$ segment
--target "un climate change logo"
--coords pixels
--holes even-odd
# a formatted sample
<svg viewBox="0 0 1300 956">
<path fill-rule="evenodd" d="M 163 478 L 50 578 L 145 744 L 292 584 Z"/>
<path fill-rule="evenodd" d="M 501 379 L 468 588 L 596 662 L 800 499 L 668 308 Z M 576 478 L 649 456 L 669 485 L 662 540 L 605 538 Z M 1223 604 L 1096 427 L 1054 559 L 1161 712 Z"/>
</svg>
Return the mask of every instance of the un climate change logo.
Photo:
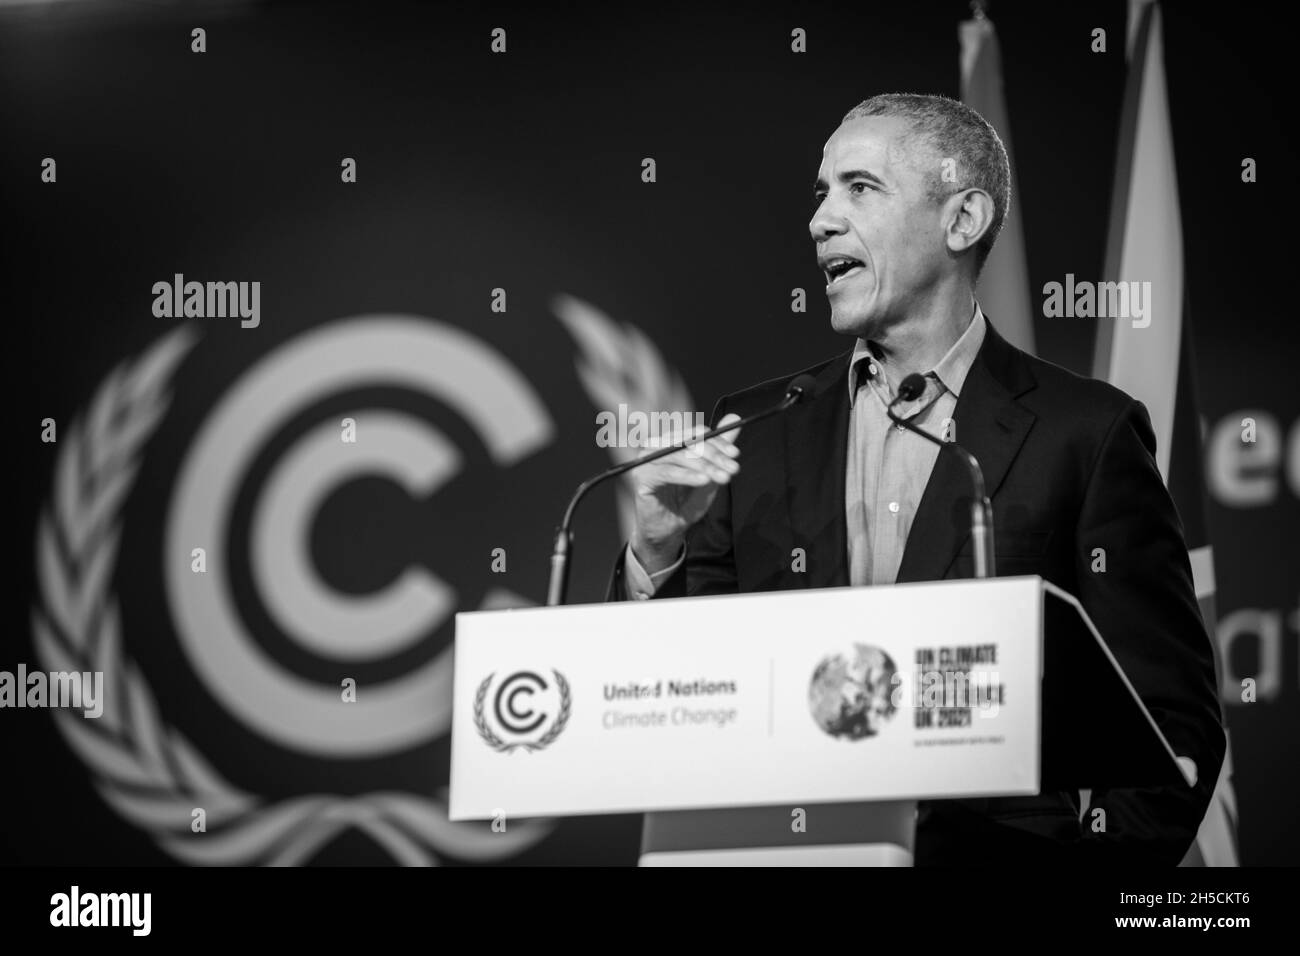
<svg viewBox="0 0 1300 956">
<path fill-rule="evenodd" d="M 505 356 L 453 326 L 420 316 L 365 314 L 312 329 L 273 349 L 240 376 L 199 423 L 177 472 L 162 532 L 164 589 L 178 644 L 194 673 L 230 717 L 286 751 L 335 761 L 397 755 L 447 736 L 451 717 L 452 650 L 427 641 L 457 608 L 517 606 L 531 602 L 500 587 L 468 594 L 422 566 L 411 566 L 388 585 L 366 594 L 341 593 L 319 574 L 308 546 L 315 518 L 335 490 L 360 477 L 382 475 L 418 500 L 427 500 L 467 465 L 455 442 L 419 415 L 380 405 L 364 406 L 365 441 L 341 450 L 337 418 L 283 441 L 284 422 L 311 416 L 346 390 L 383 387 L 421 393 L 460 415 L 497 469 L 510 468 L 551 443 L 557 431 L 538 393 Z M 51 716 L 110 807 L 180 861 L 209 865 L 295 865 L 308 861 L 345 830 L 355 827 L 402 865 L 433 865 L 442 853 L 479 861 L 509 858 L 533 846 L 555 828 L 552 820 L 525 821 L 503 834 L 448 820 L 446 790 L 405 793 L 376 778 L 361 784 L 380 788 L 358 793 L 305 792 L 278 800 L 247 791 L 231 782 L 165 715 L 133 655 L 114 587 L 124 511 L 149 440 L 169 411 L 172 376 L 199 338 L 185 325 L 114 369 L 60 441 L 51 496 L 37 526 L 36 566 L 39 589 L 32 612 L 34 651 L 48 670 L 105 672 L 104 718 L 90 723 L 57 710 Z M 579 347 L 577 375 L 597 409 L 626 399 L 648 408 L 690 407 L 680 381 L 642 334 L 572 297 L 560 296 L 552 307 Z M 266 622 L 305 654 L 350 668 L 404 660 L 343 705 L 337 684 L 283 667 L 236 604 L 232 568 L 245 562 Z M 505 746 L 536 750 L 557 738 L 569 716 L 569 690 L 563 676 L 511 687 L 501 697 L 502 732 L 537 717 L 522 686 L 550 696 L 536 736 Z M 248 541 L 238 556 L 228 552 L 243 496 Z M 275 452 L 271 467 L 256 470 L 266 448 Z M 193 562 L 200 548 L 208 555 L 201 575 Z M 411 663 L 417 644 L 431 652 Z M 620 518 L 629 521 L 626 492 Z"/>
<path fill-rule="evenodd" d="M 527 752 L 540 750 L 552 743 L 561 733 L 569 720 L 571 709 L 571 695 L 568 682 L 558 670 L 552 670 L 554 681 L 553 687 L 538 673 L 519 670 L 498 682 L 490 709 L 487 702 L 495 673 L 489 675 L 480 684 L 475 695 L 474 722 L 480 737 L 491 747 L 500 752 L 509 753 L 521 748 Z M 489 710 L 496 725 L 506 734 L 520 739 L 505 741 L 493 731 L 488 715 Z M 550 711 L 540 709 L 552 692 L 556 698 Z"/>
</svg>

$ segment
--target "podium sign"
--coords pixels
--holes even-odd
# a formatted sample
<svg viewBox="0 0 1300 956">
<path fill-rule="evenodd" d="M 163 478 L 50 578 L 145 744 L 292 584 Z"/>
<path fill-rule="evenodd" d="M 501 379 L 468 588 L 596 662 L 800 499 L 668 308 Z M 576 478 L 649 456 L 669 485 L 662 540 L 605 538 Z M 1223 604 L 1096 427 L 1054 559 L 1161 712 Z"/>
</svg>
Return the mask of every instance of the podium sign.
<svg viewBox="0 0 1300 956">
<path fill-rule="evenodd" d="M 675 600 L 460 613 L 456 619 L 450 814 L 452 820 L 773 805 L 1038 793 L 1040 776 L 1040 680 L 1042 672 L 1043 585 L 1037 576 L 687 598 Z"/>
</svg>

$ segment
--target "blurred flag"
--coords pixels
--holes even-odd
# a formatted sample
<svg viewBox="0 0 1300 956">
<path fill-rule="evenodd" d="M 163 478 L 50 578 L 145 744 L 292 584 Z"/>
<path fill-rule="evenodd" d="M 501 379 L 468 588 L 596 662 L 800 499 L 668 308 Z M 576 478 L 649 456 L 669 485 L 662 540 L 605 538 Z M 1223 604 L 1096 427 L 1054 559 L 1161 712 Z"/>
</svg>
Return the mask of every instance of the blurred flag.
<svg viewBox="0 0 1300 956">
<path fill-rule="evenodd" d="M 1184 525 L 1197 597 L 1208 629 L 1215 626 L 1213 557 L 1208 538 L 1200 427 L 1193 370 L 1191 326 L 1185 319 L 1182 231 L 1164 65 L 1160 9 L 1152 0 L 1130 0 L 1128 42 L 1130 65 L 1124 102 L 1104 275 L 1105 280 L 1150 283 L 1146 315 L 1139 321 L 1116 317 L 1099 323 L 1094 372 L 1146 404 L 1156 433 L 1158 462 Z M 1212 801 L 1184 865 L 1238 866 L 1236 839 L 1236 802 L 1231 780 L 1231 753 L 1229 748 Z M 1209 630 L 1219 676 L 1222 672 L 1218 642 Z"/>
<path fill-rule="evenodd" d="M 1007 151 L 1011 169 L 1011 202 L 999 237 L 981 273 L 977 293 L 983 311 L 993 319 L 1000 334 L 1013 345 L 1032 354 L 1035 350 L 1032 311 L 1024 235 L 1008 115 L 1003 92 L 1000 49 L 993 25 L 977 4 L 975 17 L 959 24 L 962 101 L 982 115 L 999 134 Z"/>
</svg>

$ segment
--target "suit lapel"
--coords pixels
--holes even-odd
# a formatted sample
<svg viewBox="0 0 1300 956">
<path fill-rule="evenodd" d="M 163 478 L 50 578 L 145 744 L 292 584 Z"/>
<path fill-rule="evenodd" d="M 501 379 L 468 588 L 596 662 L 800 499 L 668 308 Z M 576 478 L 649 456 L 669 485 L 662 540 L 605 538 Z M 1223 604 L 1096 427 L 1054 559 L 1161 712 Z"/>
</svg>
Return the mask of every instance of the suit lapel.
<svg viewBox="0 0 1300 956">
<path fill-rule="evenodd" d="M 988 323 L 985 338 L 964 383 L 953 414 L 958 442 L 979 460 L 990 499 L 996 493 L 1037 417 L 1014 400 L 1034 386 L 1034 379 L 1021 354 L 1002 339 Z M 952 454 L 939 454 L 924 491 L 906 543 L 897 578 L 897 582 L 942 580 L 969 535 L 971 491 L 968 471 Z"/>
<path fill-rule="evenodd" d="M 805 549 L 808 570 L 799 578 L 810 588 L 848 585 L 847 537 L 845 523 L 845 477 L 849 416 L 847 379 L 851 351 L 828 363 L 817 376 L 816 395 L 805 405 L 797 406 L 784 416 L 787 455 L 788 525 L 792 533 L 792 546 Z"/>
</svg>

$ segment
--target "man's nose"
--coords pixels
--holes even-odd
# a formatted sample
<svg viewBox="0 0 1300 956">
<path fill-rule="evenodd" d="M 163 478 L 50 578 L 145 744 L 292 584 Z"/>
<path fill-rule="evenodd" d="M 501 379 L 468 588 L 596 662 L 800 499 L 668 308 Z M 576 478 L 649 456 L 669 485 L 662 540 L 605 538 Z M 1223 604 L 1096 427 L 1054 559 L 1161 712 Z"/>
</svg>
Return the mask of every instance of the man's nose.
<svg viewBox="0 0 1300 956">
<path fill-rule="evenodd" d="M 847 229 L 846 221 L 840 216 L 834 214 L 828 202 L 823 202 L 816 211 L 809 224 L 810 234 L 814 242 L 821 242 L 838 235 L 842 235 Z"/>
</svg>

